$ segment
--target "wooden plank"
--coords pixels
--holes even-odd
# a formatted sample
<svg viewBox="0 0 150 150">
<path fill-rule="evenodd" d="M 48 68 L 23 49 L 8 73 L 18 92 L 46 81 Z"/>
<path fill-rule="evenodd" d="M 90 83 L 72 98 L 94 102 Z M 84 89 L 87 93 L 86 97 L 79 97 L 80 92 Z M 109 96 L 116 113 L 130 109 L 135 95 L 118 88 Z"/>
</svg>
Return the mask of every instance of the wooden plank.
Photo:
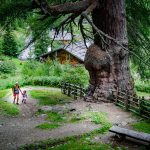
<svg viewBox="0 0 150 150">
<path fill-rule="evenodd" d="M 116 133 L 123 136 L 126 136 L 137 139 L 138 140 L 142 140 L 142 141 L 150 143 L 150 134 L 141 132 L 139 132 L 127 129 L 116 126 L 114 126 L 108 130 L 111 132 Z"/>
</svg>

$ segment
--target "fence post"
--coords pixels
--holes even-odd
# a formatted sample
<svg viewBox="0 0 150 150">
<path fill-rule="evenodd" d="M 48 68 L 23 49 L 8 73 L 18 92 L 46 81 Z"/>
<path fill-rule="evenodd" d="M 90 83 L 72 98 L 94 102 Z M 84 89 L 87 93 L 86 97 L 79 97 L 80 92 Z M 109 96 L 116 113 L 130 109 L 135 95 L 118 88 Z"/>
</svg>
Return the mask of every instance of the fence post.
<svg viewBox="0 0 150 150">
<path fill-rule="evenodd" d="M 68 85 L 68 91 L 67 95 L 70 96 L 71 88 L 71 86 L 69 82 Z"/>
<path fill-rule="evenodd" d="M 60 83 L 61 91 L 62 93 L 62 82 Z"/>
<path fill-rule="evenodd" d="M 128 95 L 128 91 L 126 91 L 125 94 L 125 108 L 127 112 L 129 109 L 129 105 L 130 95 Z"/>
<path fill-rule="evenodd" d="M 118 87 L 116 91 L 115 103 L 117 106 L 118 100 L 118 98 L 119 90 Z"/>
<path fill-rule="evenodd" d="M 67 83 L 65 81 L 64 86 L 64 94 L 66 94 L 66 89 Z"/>
<path fill-rule="evenodd" d="M 62 91 L 64 95 L 65 93 L 65 82 L 62 82 Z"/>
<path fill-rule="evenodd" d="M 143 97 L 141 98 L 140 96 L 139 99 L 139 113 L 142 117 L 143 110 Z"/>
<path fill-rule="evenodd" d="M 82 86 L 80 83 L 80 99 L 83 95 Z"/>
</svg>

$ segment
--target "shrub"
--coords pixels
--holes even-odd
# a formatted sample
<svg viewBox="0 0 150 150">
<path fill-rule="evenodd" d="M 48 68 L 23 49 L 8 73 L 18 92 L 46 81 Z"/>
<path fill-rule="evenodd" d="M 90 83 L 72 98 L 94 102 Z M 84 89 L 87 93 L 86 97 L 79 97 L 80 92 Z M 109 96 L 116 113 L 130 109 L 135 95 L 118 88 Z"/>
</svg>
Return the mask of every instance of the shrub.
<svg viewBox="0 0 150 150">
<path fill-rule="evenodd" d="M 43 85 L 58 87 L 60 86 L 60 82 L 64 81 L 76 84 L 80 84 L 83 86 L 87 86 L 88 84 L 88 73 L 82 65 L 80 65 L 76 67 L 74 67 L 69 64 L 63 64 L 63 65 L 56 61 L 49 63 L 50 62 L 45 63 L 41 63 L 36 61 L 28 61 L 28 62 L 24 64 L 22 71 L 26 76 L 26 84 L 36 85 L 40 85 L 45 86 Z"/>
<path fill-rule="evenodd" d="M 33 77 L 38 76 L 48 76 L 49 74 L 49 68 L 48 64 L 44 63 L 42 63 L 35 61 L 31 60 L 27 62 L 23 65 L 22 73 L 27 76 L 35 76 Z"/>
<path fill-rule="evenodd" d="M 14 62 L 10 60 L 7 60 L 0 63 L 0 72 L 3 73 L 14 73 L 16 69 L 16 66 Z"/>
<path fill-rule="evenodd" d="M 135 85 L 136 90 L 142 92 L 150 93 L 150 83 L 148 82 L 136 82 Z"/>
<path fill-rule="evenodd" d="M 37 77 L 33 77 L 29 78 L 26 80 L 26 84 L 33 85 L 47 86 L 60 87 L 60 83 L 62 82 L 62 78 L 61 77 L 49 76 L 51 77 L 45 76 L 39 76 Z"/>
<path fill-rule="evenodd" d="M 11 29 L 7 29 L 6 33 L 5 33 L 2 46 L 3 50 L 3 52 L 5 55 L 12 56 L 17 56 L 18 55 L 18 51 L 17 44 L 13 36 L 11 31 L 9 30 Z"/>
<path fill-rule="evenodd" d="M 79 65 L 80 66 L 74 67 L 76 68 L 72 67 L 68 70 L 64 71 L 63 77 L 63 81 L 64 81 L 76 84 L 81 84 L 83 86 L 87 86 L 88 84 L 88 80 L 89 78 L 88 73 L 83 66 Z"/>
</svg>

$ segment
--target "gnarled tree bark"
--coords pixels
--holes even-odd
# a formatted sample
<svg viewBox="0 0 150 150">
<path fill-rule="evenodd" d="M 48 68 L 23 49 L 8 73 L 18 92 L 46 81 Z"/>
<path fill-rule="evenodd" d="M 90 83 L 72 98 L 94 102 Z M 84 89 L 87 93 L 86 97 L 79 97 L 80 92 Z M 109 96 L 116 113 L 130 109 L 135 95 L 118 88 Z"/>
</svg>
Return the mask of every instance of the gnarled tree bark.
<svg viewBox="0 0 150 150">
<path fill-rule="evenodd" d="M 90 77 L 90 85 L 89 92 L 86 98 L 87 101 L 105 101 L 107 102 L 111 96 L 112 90 L 116 90 L 118 88 L 122 90 L 128 90 L 131 94 L 133 91 L 133 85 L 129 67 L 129 54 L 127 50 L 126 52 L 123 48 L 112 41 L 108 41 L 108 39 L 106 39 L 107 43 L 109 43 L 109 55 L 108 55 L 106 47 L 103 47 L 103 43 L 102 43 L 99 35 L 93 30 L 95 34 L 94 41 L 94 45 L 90 46 L 87 52 L 85 59 L 85 66 L 88 71 L 89 71 Z M 126 28 L 126 24 L 125 11 L 124 0 L 98 0 L 101 5 L 93 10 L 92 15 L 93 23 L 102 31 L 115 39 L 126 48 L 128 45 L 127 35 Z"/>
</svg>

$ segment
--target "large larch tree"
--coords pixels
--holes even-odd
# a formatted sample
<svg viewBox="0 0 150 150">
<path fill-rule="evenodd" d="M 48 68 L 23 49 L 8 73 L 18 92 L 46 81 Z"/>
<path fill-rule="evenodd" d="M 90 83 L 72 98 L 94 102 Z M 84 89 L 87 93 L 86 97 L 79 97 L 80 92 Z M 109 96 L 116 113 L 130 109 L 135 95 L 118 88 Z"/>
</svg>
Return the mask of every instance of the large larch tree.
<svg viewBox="0 0 150 150">
<path fill-rule="evenodd" d="M 27 12 L 35 10 L 34 12 L 38 13 L 41 17 L 39 19 L 41 22 L 41 31 L 47 28 L 44 24 L 44 22 L 48 22 L 46 24 L 52 24 L 59 18 L 64 18 L 64 20 L 61 20 L 58 26 L 56 26 L 56 34 L 61 30 L 59 29 L 65 30 L 65 28 L 68 24 L 70 27 L 70 32 L 73 33 L 72 27 L 72 23 L 76 24 L 78 18 L 78 24 L 86 45 L 86 38 L 93 38 L 93 43 L 88 49 L 85 58 L 85 68 L 89 71 L 90 79 L 90 84 L 88 93 L 84 100 L 95 102 L 104 101 L 108 102 L 113 90 L 127 90 L 130 94 L 134 94 L 133 85 L 133 81 L 130 73 L 129 62 L 129 53 L 136 57 L 136 60 L 141 60 L 134 52 L 128 49 L 127 26 L 126 20 L 127 18 L 125 8 L 125 0 L 84 0 L 80 1 L 76 0 L 60 0 L 32 0 L 32 4 L 30 0 L 26 0 L 22 2 L 18 0 L 14 0 L 16 3 L 12 1 L 8 2 L 12 9 L 14 5 L 13 12 L 7 10 L 7 7 L 0 12 L 1 21 L 5 20 L 4 14 L 10 16 L 11 14 L 14 18 L 23 15 Z M 132 40 L 132 48 L 134 48 L 134 42 L 143 42 L 146 38 L 148 39 L 145 35 L 145 30 L 142 29 L 144 27 L 140 28 L 141 34 L 136 34 L 133 30 L 135 27 L 136 31 L 138 28 L 131 25 L 131 22 L 136 23 L 139 25 L 143 25 L 133 14 L 137 12 L 135 8 L 138 6 L 141 12 L 144 12 L 144 14 L 149 14 L 149 7 L 147 3 L 143 0 L 136 1 L 136 0 L 131 1 L 127 0 L 128 4 L 128 12 L 131 16 L 128 16 L 128 26 L 130 31 L 130 40 Z M 91 25 L 92 29 L 92 33 L 85 31 L 84 25 L 85 21 Z M 147 21 L 142 21 L 149 25 L 149 20 L 147 17 Z M 139 17 L 143 19 L 141 16 L 146 16 L 141 14 L 143 13 L 139 13 Z M 141 46 L 138 51 L 141 52 Z M 39 34 L 36 38 L 37 38 L 41 35 Z M 146 37 L 145 39 L 142 37 Z M 16 13 L 21 12 L 23 13 Z"/>
<path fill-rule="evenodd" d="M 126 26 L 126 22 L 125 5 L 124 0 L 86 0 L 75 2 L 70 2 L 59 5 L 53 6 L 49 5 L 47 1 L 42 1 L 34 0 L 35 4 L 47 15 L 66 14 L 74 14 L 71 16 L 74 20 L 80 14 L 83 19 L 87 19 L 92 26 L 93 30 L 94 40 L 92 45 L 88 49 L 85 58 L 85 68 L 89 71 L 90 79 L 90 85 L 87 97 L 86 98 L 87 101 L 108 101 L 111 96 L 113 90 L 128 90 L 132 95 L 133 91 L 133 85 L 129 67 L 129 52 L 127 51 L 128 43 Z M 89 16 L 90 12 L 92 17 L 92 22 Z M 64 24 L 66 20 L 65 19 Z"/>
</svg>

